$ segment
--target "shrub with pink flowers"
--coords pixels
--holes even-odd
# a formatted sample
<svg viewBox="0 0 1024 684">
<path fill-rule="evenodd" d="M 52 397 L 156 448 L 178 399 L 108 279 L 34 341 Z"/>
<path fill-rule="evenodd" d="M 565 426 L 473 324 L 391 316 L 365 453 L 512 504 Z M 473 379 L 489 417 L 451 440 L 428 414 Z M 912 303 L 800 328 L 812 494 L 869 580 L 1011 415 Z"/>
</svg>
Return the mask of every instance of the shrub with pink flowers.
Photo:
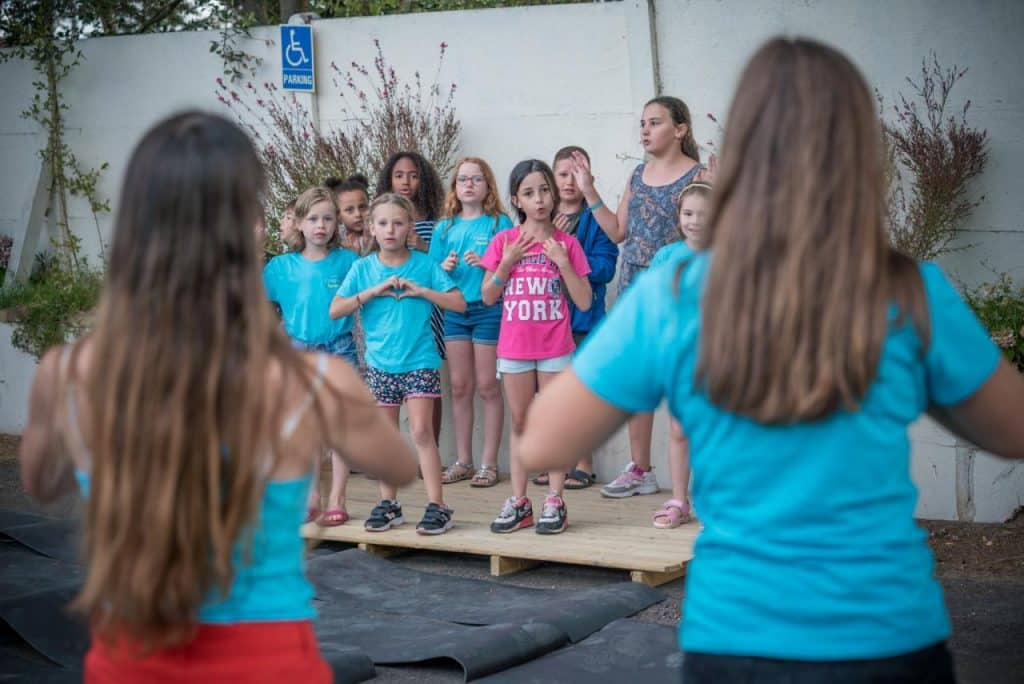
<svg viewBox="0 0 1024 684">
<path fill-rule="evenodd" d="M 970 215 L 985 197 L 972 193 L 972 180 L 981 175 L 987 162 L 987 132 L 968 125 L 967 118 L 971 103 L 968 99 L 958 112 L 950 113 L 950 93 L 968 71 L 955 65 L 946 70 L 933 52 L 929 59 L 923 60 L 919 79 L 905 79 L 914 94 L 909 98 L 900 93 L 892 110 L 895 115 L 895 121 L 881 121 L 888 157 L 889 187 L 888 217 L 894 247 L 919 260 L 929 260 L 958 248 L 955 241 Z"/>
<path fill-rule="evenodd" d="M 988 329 L 994 342 L 999 346 L 1008 360 L 1024 374 L 1024 286 L 1015 285 L 1011 277 L 1004 273 L 993 283 L 988 283 L 972 289 L 964 290 L 965 298 L 981 321 Z"/>
<path fill-rule="evenodd" d="M 405 82 L 386 59 L 379 41 L 374 40 L 376 55 L 371 69 L 354 61 L 345 69 L 331 63 L 332 83 L 342 97 L 343 110 L 330 116 L 344 123 L 328 128 L 316 127 L 309 111 L 295 94 L 282 91 L 273 83 L 254 84 L 249 82 L 237 88 L 224 78 L 216 79 L 218 100 L 230 109 L 256 141 L 268 179 L 268 192 L 264 200 L 268 226 L 268 249 L 279 251 L 278 227 L 285 206 L 307 187 L 320 184 L 327 176 L 345 177 L 357 171 L 375 179 L 389 156 L 400 150 L 418 151 L 432 162 L 443 177 L 453 168 L 461 127 L 454 107 L 455 83 L 443 88 L 440 82 L 440 72 L 448 45 L 441 42 L 438 64 L 431 83 L 425 86 L 419 71 L 414 71 L 412 82 Z"/>
</svg>

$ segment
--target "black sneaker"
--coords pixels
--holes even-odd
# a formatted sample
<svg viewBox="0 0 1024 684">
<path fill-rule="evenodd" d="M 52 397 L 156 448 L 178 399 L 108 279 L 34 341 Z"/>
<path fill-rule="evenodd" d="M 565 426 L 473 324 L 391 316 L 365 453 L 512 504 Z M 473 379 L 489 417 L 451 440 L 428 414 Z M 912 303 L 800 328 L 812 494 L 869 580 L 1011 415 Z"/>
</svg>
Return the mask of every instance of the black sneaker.
<svg viewBox="0 0 1024 684">
<path fill-rule="evenodd" d="M 537 534 L 557 534 L 563 532 L 568 527 L 567 510 L 564 501 L 560 496 L 554 495 L 548 495 L 545 500 L 540 519 L 537 523 L 536 530 Z"/>
<path fill-rule="evenodd" d="M 534 524 L 531 500 L 525 496 L 517 500 L 515 497 L 509 497 L 505 502 L 499 515 L 490 525 L 491 531 L 495 533 L 509 533 Z"/>
<path fill-rule="evenodd" d="M 452 518 L 454 511 L 450 509 L 442 507 L 435 503 L 428 503 L 423 517 L 415 529 L 417 533 L 423 535 L 441 535 L 454 526 Z"/>
<path fill-rule="evenodd" d="M 370 515 L 364 524 L 365 530 L 376 532 L 385 531 L 404 523 L 403 515 L 400 503 L 396 500 L 392 500 L 382 499 L 372 510 Z"/>
</svg>

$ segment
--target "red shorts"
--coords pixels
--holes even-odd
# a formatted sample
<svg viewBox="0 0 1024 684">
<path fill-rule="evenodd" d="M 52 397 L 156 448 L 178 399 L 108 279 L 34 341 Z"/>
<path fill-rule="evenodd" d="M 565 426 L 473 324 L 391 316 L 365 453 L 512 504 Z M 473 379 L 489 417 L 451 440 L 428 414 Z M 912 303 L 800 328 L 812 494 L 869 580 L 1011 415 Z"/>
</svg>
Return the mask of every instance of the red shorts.
<svg viewBox="0 0 1024 684">
<path fill-rule="evenodd" d="M 201 625 L 194 639 L 185 645 L 155 652 L 141 659 L 132 656 L 130 650 L 107 645 L 95 638 L 85 658 L 85 684 L 141 683 L 156 684 L 186 683 L 224 684 L 237 682 L 279 684 L 286 682 L 329 684 L 333 681 L 332 670 L 320 654 L 312 624 L 308 620 L 228 625 Z"/>
</svg>

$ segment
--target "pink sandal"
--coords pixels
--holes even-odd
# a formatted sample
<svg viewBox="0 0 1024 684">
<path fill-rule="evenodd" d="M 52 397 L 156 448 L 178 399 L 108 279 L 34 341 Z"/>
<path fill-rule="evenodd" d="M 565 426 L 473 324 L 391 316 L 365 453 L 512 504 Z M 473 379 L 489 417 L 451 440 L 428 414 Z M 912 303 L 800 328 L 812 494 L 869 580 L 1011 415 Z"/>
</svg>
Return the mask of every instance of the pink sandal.
<svg viewBox="0 0 1024 684">
<path fill-rule="evenodd" d="M 304 524 L 307 523 L 312 522 L 319 519 L 321 515 L 321 509 L 312 505 L 307 506 L 307 511 L 306 516 L 304 520 Z"/>
<path fill-rule="evenodd" d="M 691 510 L 689 504 L 677 499 L 669 499 L 653 516 L 653 524 L 655 528 L 664 529 L 672 529 L 690 521 L 692 519 Z"/>
<path fill-rule="evenodd" d="M 349 520 L 350 516 L 344 508 L 336 508 L 332 509 L 327 509 L 316 521 L 318 526 L 323 527 L 329 527 L 340 526 Z"/>
</svg>

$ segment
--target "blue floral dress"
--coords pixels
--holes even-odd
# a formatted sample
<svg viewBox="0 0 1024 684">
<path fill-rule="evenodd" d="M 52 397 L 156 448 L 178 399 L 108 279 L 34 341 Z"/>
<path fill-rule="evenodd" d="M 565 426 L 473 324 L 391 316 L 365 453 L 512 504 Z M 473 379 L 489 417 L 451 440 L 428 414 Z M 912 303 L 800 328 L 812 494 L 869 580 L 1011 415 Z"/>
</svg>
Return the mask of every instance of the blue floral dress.
<svg viewBox="0 0 1024 684">
<path fill-rule="evenodd" d="M 622 259 L 618 288 L 620 294 L 630 285 L 636 274 L 647 268 L 655 253 L 665 245 L 680 240 L 676 202 L 679 194 L 686 185 L 690 184 L 703 166 L 697 164 L 671 184 L 660 186 L 651 186 L 644 183 L 642 177 L 645 164 L 639 164 L 630 178 L 631 196 L 628 207 L 628 221 L 626 238 L 621 251 Z"/>
</svg>

